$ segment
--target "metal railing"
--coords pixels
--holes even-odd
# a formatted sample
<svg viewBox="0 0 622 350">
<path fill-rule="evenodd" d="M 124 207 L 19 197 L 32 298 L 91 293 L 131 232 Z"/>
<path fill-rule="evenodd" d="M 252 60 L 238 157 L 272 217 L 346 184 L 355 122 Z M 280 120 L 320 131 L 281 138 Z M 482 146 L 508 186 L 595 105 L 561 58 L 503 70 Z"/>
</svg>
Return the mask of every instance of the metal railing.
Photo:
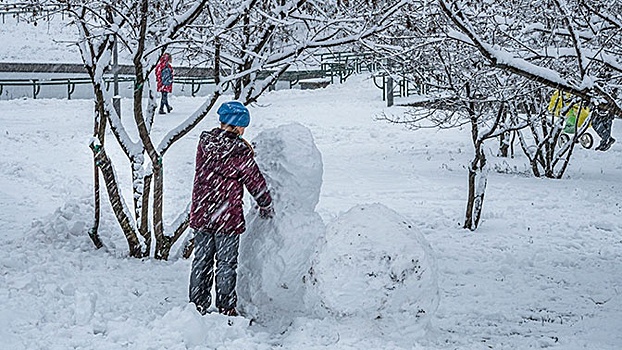
<svg viewBox="0 0 622 350">
<path fill-rule="evenodd" d="M 334 83 L 334 78 L 338 77 L 340 83 L 344 82 L 350 75 L 359 73 L 363 70 L 373 71 L 377 67 L 369 54 L 364 54 L 341 52 L 342 53 L 319 54 L 321 63 L 319 69 L 296 71 L 287 71 L 279 77 L 279 81 L 287 81 L 291 89 L 304 79 L 330 78 L 330 83 Z M 89 77 L 64 77 L 45 79 L 36 78 L 18 79 L 0 79 L 0 97 L 7 87 L 32 87 L 32 96 L 35 100 L 39 95 L 43 86 L 57 86 L 66 85 L 66 98 L 71 99 L 77 85 L 88 85 L 92 83 Z M 13 73 L 29 73 L 80 74 L 85 73 L 84 66 L 80 64 L 52 63 L 0 63 L 0 72 Z M 190 92 L 193 98 L 200 92 L 201 87 L 208 85 L 214 85 L 213 70 L 209 68 L 187 67 L 175 67 L 176 74 L 174 82 L 183 86 L 190 85 Z M 128 65 L 120 65 L 118 69 L 123 76 L 118 76 L 118 82 L 134 82 L 135 78 L 131 74 L 133 67 Z M 113 75 L 103 77 L 108 91 L 114 80 Z M 258 73 L 259 79 L 264 78 L 275 72 L 263 71 Z"/>
<path fill-rule="evenodd" d="M 67 97 L 70 101 L 77 85 L 88 85 L 93 83 L 89 78 L 76 78 L 63 78 L 41 79 L 0 79 L 0 95 L 4 92 L 4 88 L 10 86 L 28 86 L 32 87 L 32 95 L 33 99 L 37 99 L 42 86 L 51 86 L 66 85 Z M 192 95 L 194 98 L 200 90 L 201 86 L 206 85 L 211 85 L 215 84 L 214 78 L 183 77 L 175 78 L 175 83 L 185 85 L 190 85 Z M 107 91 L 110 89 L 110 85 L 115 81 L 112 77 L 104 77 L 105 87 Z M 117 82 L 134 82 L 136 78 L 132 77 L 119 77 Z"/>
<path fill-rule="evenodd" d="M 35 100 L 40 92 L 42 86 L 67 85 L 67 97 L 70 99 L 75 90 L 76 85 L 89 84 L 92 82 L 87 78 L 61 78 L 57 79 L 16 79 L 0 80 L 0 95 L 3 93 L 6 86 L 32 86 L 32 95 Z"/>
<path fill-rule="evenodd" d="M 67 5 L 35 5 L 27 3 L 14 3 L 12 4 L 0 4 L 0 16 L 4 25 L 7 16 L 14 18 L 19 22 L 22 17 L 31 16 L 31 18 L 29 19 L 24 18 L 25 21 L 33 19 L 35 16 L 49 19 L 54 14 L 60 13 L 63 19 L 65 14 L 63 10 Z"/>
<path fill-rule="evenodd" d="M 422 95 L 426 94 L 429 89 L 429 85 L 423 81 L 413 80 L 405 76 L 393 75 L 383 72 L 382 73 L 373 75 L 374 86 L 382 90 L 383 101 L 387 101 L 388 108 L 394 104 L 394 98 L 399 97 L 406 97 L 417 94 Z"/>
<path fill-rule="evenodd" d="M 334 78 L 339 76 L 339 82 L 343 83 L 347 78 L 353 74 L 359 74 L 364 70 L 371 72 L 377 71 L 377 64 L 372 53 L 339 52 L 335 53 L 324 53 L 317 55 L 319 58 L 321 70 L 325 72 L 325 76 L 330 77 L 332 83 L 334 83 Z"/>
<path fill-rule="evenodd" d="M 4 93 L 6 87 L 31 87 L 32 95 L 32 99 L 37 99 L 43 86 L 57 86 L 66 85 L 66 93 L 67 99 L 71 99 L 77 85 L 87 85 L 92 84 L 91 78 L 71 77 L 70 78 L 32 79 L 0 79 L 0 96 Z M 175 77 L 174 83 L 182 85 L 182 92 L 185 86 L 189 86 L 191 96 L 196 97 L 202 87 L 206 85 L 215 85 L 215 79 L 211 77 L 204 78 L 202 77 Z M 280 77 L 280 80 L 289 81 L 289 87 L 292 88 L 302 80 L 304 79 L 325 77 L 325 72 L 318 70 L 309 70 L 307 71 L 295 71 L 287 72 Z M 115 79 L 112 76 L 104 77 L 105 87 L 108 92 Z M 129 82 L 133 83 L 136 77 L 130 76 L 119 76 L 118 83 Z M 260 75 L 267 76 L 270 72 L 264 72 Z M 230 86 L 226 85 L 225 90 Z"/>
</svg>

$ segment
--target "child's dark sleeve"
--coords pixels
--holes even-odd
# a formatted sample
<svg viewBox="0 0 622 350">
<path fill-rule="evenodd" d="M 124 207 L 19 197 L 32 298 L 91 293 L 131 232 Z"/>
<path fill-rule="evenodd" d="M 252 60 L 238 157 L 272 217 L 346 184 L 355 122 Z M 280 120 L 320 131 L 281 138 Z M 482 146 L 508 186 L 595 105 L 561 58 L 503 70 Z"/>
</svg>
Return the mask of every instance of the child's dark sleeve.
<svg viewBox="0 0 622 350">
<path fill-rule="evenodd" d="M 249 192 L 255 199 L 257 203 L 260 207 L 266 207 L 271 206 L 272 200 L 266 181 L 253 157 L 252 150 L 245 153 L 241 167 L 241 182 L 245 185 Z"/>
</svg>

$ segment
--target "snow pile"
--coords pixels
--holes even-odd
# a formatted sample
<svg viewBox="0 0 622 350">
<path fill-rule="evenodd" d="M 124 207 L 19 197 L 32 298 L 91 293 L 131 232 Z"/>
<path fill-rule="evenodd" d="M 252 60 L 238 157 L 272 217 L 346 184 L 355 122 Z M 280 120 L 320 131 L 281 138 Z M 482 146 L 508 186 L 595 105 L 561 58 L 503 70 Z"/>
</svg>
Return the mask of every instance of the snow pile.
<svg viewBox="0 0 622 350">
<path fill-rule="evenodd" d="M 197 313 L 193 305 L 188 304 L 184 307 L 177 307 L 166 313 L 163 317 L 152 322 L 145 336 L 144 344 L 151 344 L 154 339 L 163 338 L 158 341 L 179 344 L 178 349 L 191 349 L 195 348 L 202 349 L 208 348 L 213 349 L 226 348 L 234 344 L 240 348 L 253 349 L 271 349 L 268 333 L 255 332 L 249 328 L 249 321 L 241 317 L 229 317 L 215 313 L 205 317 Z M 261 346 L 257 344 L 257 337 L 267 344 Z M 150 346 L 144 346 L 145 350 Z"/>
<path fill-rule="evenodd" d="M 70 199 L 52 213 L 41 219 L 34 220 L 29 235 L 40 242 L 62 249 L 89 252 L 95 249 L 93 243 L 87 235 L 93 222 L 94 209 L 91 196 L 86 196 L 78 199 Z M 112 212 L 103 210 L 100 219 L 99 235 L 105 246 L 105 250 L 119 257 L 126 256 L 128 251 L 127 242 L 119 230 Z M 106 197 L 101 201 L 104 208 L 109 205 Z"/>
<path fill-rule="evenodd" d="M 264 174 L 271 189 L 276 217 L 271 220 L 263 220 L 257 217 L 257 211 L 252 211 L 247 217 L 247 232 L 242 236 L 240 246 L 240 264 L 238 280 L 239 305 L 244 314 L 261 322 L 279 325 L 287 325 L 295 316 L 308 313 L 304 304 L 305 287 L 303 277 L 310 267 L 310 261 L 319 240 L 325 233 L 325 226 L 320 216 L 314 210 L 319 201 L 323 170 L 322 157 L 315 144 L 310 130 L 299 124 L 294 123 L 262 131 L 254 140 L 258 163 Z"/>
<path fill-rule="evenodd" d="M 93 244 L 85 233 L 89 231 L 88 225 L 92 222 L 93 208 L 92 203 L 89 203 L 90 198 L 84 198 L 81 200 L 72 200 L 65 203 L 51 214 L 44 218 L 33 221 L 32 226 L 31 234 L 42 242 L 48 244 L 53 245 L 58 248 L 63 247 L 72 250 L 77 250 L 88 251 L 93 250 Z"/>
<path fill-rule="evenodd" d="M 354 316 L 372 319 L 383 319 L 400 318 L 409 323 L 417 322 L 421 331 L 437 309 L 439 294 L 437 283 L 437 273 L 431 249 L 424 239 L 403 216 L 381 204 L 357 205 L 328 225 L 325 244 L 319 250 L 308 276 L 311 286 L 308 301 L 326 309 L 328 313 L 339 317 Z"/>
</svg>

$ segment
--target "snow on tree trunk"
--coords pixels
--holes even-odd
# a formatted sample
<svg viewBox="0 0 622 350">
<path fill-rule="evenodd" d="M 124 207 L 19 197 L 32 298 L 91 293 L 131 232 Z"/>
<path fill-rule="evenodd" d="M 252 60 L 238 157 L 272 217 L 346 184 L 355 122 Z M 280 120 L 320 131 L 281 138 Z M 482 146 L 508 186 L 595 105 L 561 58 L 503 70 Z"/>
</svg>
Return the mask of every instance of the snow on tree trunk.
<svg viewBox="0 0 622 350">
<path fill-rule="evenodd" d="M 476 230 L 480 222 L 487 181 L 488 170 L 486 164 L 486 159 L 485 154 L 482 149 L 482 142 L 478 142 L 476 145 L 476 154 L 469 168 L 468 183 L 468 194 L 464 228 L 471 230 Z"/>
<path fill-rule="evenodd" d="M 357 205 L 328 225 L 325 240 L 313 260 L 311 269 L 305 279 L 310 287 L 306 299 L 308 309 L 323 310 L 336 317 L 360 317 L 378 321 L 380 326 L 396 327 L 423 334 L 438 305 L 439 293 L 437 282 L 437 271 L 432 251 L 429 245 L 407 219 L 382 204 Z"/>
<path fill-rule="evenodd" d="M 321 155 L 314 142 L 311 132 L 305 127 L 299 124 L 290 124 L 263 131 L 254 139 L 257 161 L 270 187 L 276 214 L 274 218 L 267 220 L 259 218 L 256 210 L 252 210 L 246 217 L 248 231 L 241 237 L 240 248 L 238 283 L 239 306 L 241 311 L 250 318 L 254 318 L 263 323 L 287 326 L 295 316 L 309 313 L 304 304 L 305 285 L 302 279 L 310 267 L 310 261 L 319 241 L 325 233 L 325 226 L 315 208 L 319 200 L 323 171 L 323 165 Z"/>
<path fill-rule="evenodd" d="M 130 256 L 135 257 L 142 257 L 142 249 L 136 232 L 133 225 L 131 213 L 124 201 L 124 199 L 120 192 L 116 175 L 111 161 L 102 146 L 91 143 L 90 146 L 93 152 L 96 163 L 99 167 L 108 192 L 110 202 L 116 217 L 127 240 Z"/>
<path fill-rule="evenodd" d="M 476 182 L 475 191 L 475 197 L 473 214 L 474 220 L 474 228 L 478 227 L 481 217 L 485 193 L 487 184 L 488 174 L 488 170 L 485 164 L 485 159 L 484 159 L 482 168 L 477 171 L 475 175 Z"/>
</svg>

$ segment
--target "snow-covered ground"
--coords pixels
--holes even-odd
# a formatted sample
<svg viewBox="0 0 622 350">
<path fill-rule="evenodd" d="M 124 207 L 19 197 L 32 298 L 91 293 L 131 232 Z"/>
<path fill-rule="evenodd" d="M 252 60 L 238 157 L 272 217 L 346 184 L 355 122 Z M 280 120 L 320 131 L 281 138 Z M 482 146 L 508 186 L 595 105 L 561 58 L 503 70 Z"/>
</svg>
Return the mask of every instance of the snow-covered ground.
<svg viewBox="0 0 622 350">
<path fill-rule="evenodd" d="M 466 201 L 467 165 L 472 153 L 469 129 L 412 131 L 374 119 L 380 112 L 400 113 L 399 108 L 385 109 L 380 92 L 366 76 L 354 76 L 345 83 L 318 90 L 285 90 L 268 93 L 251 109 L 252 123 L 245 136 L 252 140 L 263 131 L 294 122 L 309 128 L 322 157 L 323 173 L 317 211 L 328 228 L 331 238 L 353 234 L 344 224 L 357 219 L 351 208 L 389 208 L 408 220 L 432 247 L 440 299 L 424 337 L 416 326 L 414 311 L 404 312 L 399 327 L 389 328 L 382 321 L 356 314 L 345 317 L 297 314 L 286 329 L 213 314 L 201 318 L 187 302 L 190 261 L 176 258 L 167 262 L 126 258 L 126 244 L 108 209 L 101 230 L 110 251 L 95 251 L 84 231 L 91 214 L 92 161 L 88 143 L 92 128 L 92 101 L 57 99 L 0 101 L 0 348 L 13 349 L 365 349 L 522 349 L 537 348 L 614 350 L 622 348 L 622 188 L 622 130 L 616 120 L 612 134 L 619 140 L 607 153 L 577 148 L 566 176 L 560 180 L 532 178 L 525 157 L 519 154 L 513 159 L 497 158 L 494 143 L 488 154 L 492 168 L 480 227 L 475 233 L 461 229 Z M 196 142 L 200 131 L 217 125 L 213 115 L 170 150 L 165 159 L 165 213 L 170 223 L 190 199 Z M 153 132 L 161 136 L 193 112 L 203 99 L 172 96 L 173 113 L 157 117 Z M 354 303 L 358 292 L 364 302 L 373 291 L 348 289 L 331 295 L 333 299 Z M 128 191 L 130 177 L 126 166 L 116 169 Z M 121 151 L 108 142 L 108 153 L 122 160 Z M 130 100 L 123 100 L 125 112 L 130 110 Z M 386 209 L 376 212 L 390 218 Z"/>
<path fill-rule="evenodd" d="M 201 318 L 186 304 L 190 261 L 140 261 L 124 257 L 125 244 L 109 212 L 105 227 L 112 252 L 93 251 L 82 225 L 90 218 L 91 157 L 87 145 L 91 128 L 91 100 L 0 100 L 0 219 L 4 230 L 0 238 L 0 334 L 9 348 L 185 348 L 190 345 L 238 349 L 282 347 L 292 349 L 412 348 L 417 344 L 429 349 L 513 349 L 550 346 L 562 348 L 617 349 L 622 345 L 622 285 L 621 188 L 622 165 L 621 148 L 615 144 L 607 153 L 578 149 L 566 177 L 560 181 L 529 177 L 524 158 L 499 159 L 490 151 L 491 162 L 511 173 L 491 173 L 481 228 L 475 233 L 461 229 L 466 193 L 466 169 L 471 150 L 468 130 L 414 131 L 373 120 L 385 108 L 373 83 L 360 75 L 343 84 L 316 91 L 287 90 L 270 93 L 251 109 L 253 121 L 247 135 L 250 140 L 262 130 L 295 121 L 309 128 L 322 155 L 324 172 L 318 211 L 327 225 L 355 205 L 378 202 L 409 218 L 431 244 L 438 265 L 439 307 L 426 338 L 415 338 L 399 329 L 377 332 L 373 321 L 360 318 L 344 320 L 299 318 L 283 335 L 238 319 L 231 327 L 219 314 Z M 215 117 L 206 119 L 199 128 L 172 149 L 166 164 L 166 210 L 170 222 L 190 198 L 195 146 L 199 130 L 216 126 Z M 191 112 L 202 100 L 173 96 L 174 113 L 158 117 L 154 130 L 163 133 Z M 130 179 L 126 168 L 118 168 L 121 179 Z M 622 139 L 618 127 L 613 134 Z"/>
</svg>

